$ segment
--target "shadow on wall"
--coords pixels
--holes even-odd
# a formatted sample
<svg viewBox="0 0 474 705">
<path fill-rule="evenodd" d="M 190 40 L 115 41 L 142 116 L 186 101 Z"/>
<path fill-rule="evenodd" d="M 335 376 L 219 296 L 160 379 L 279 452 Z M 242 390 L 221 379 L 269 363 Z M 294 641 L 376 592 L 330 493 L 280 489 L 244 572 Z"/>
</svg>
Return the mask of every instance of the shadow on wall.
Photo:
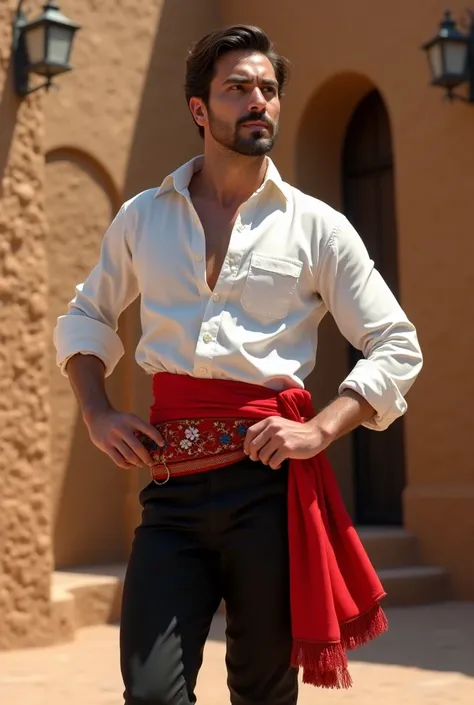
<svg viewBox="0 0 474 705">
<path fill-rule="evenodd" d="M 121 197 L 117 186 L 108 173 L 96 159 L 80 150 L 72 147 L 63 147 L 57 148 L 49 152 L 46 157 L 46 164 L 52 164 L 58 162 L 65 162 L 69 161 L 75 163 L 79 169 L 86 173 L 89 177 L 106 195 L 110 202 L 111 206 L 110 219 L 121 206 Z"/>
<path fill-rule="evenodd" d="M 298 185 L 301 189 L 322 199 L 337 209 L 342 209 L 342 195 L 341 162 L 345 134 L 354 110 L 361 99 L 376 88 L 371 80 L 365 76 L 350 72 L 335 75 L 327 80 L 311 98 L 303 114 L 299 129 L 296 150 L 296 158 Z"/>
<path fill-rule="evenodd" d="M 47 180 L 55 203 L 54 212 L 64 213 L 64 221 L 51 224 L 54 230 L 50 247 L 50 265 L 60 276 L 51 297 L 51 330 L 58 315 L 64 311 L 74 287 L 90 270 L 96 261 L 103 232 L 122 201 L 145 189 L 158 186 L 167 174 L 202 149 L 202 144 L 185 103 L 184 90 L 185 61 L 188 49 L 194 41 L 217 24 L 216 0 L 204 0 L 193 4 L 186 0 L 164 0 L 160 15 L 134 129 L 123 193 L 117 194 L 114 184 L 98 163 L 77 150 L 61 149 L 49 155 L 47 168 L 53 170 Z M 53 444 L 56 448 L 55 539 L 56 565 L 62 567 L 83 564 L 110 563 L 126 559 L 132 533 L 139 519 L 138 491 L 149 479 L 147 471 L 123 472 L 91 444 L 66 380 L 54 370 L 55 388 L 53 396 L 55 412 Z M 141 332 L 138 300 L 123 315 L 118 329 L 127 352 L 109 380 L 108 390 L 118 409 L 131 410 L 147 419 L 151 390 L 150 379 L 136 365 L 134 354 Z"/>
<path fill-rule="evenodd" d="M 164 177 L 183 162 L 202 151 L 203 146 L 186 104 L 184 90 L 186 56 L 191 45 L 205 33 L 218 26 L 217 2 L 213 0 L 201 0 L 197 3 L 186 0 L 164 0 L 155 41 L 151 56 L 133 137 L 124 190 L 125 199 L 144 189 L 159 185 Z"/>
<path fill-rule="evenodd" d="M 13 140 L 17 118 L 19 103 L 17 96 L 11 89 L 12 75 L 12 69 L 10 64 L 6 71 L 5 81 L 2 94 L 0 98 L 0 201 L 4 194 L 4 186 L 3 182 Z"/>
<path fill-rule="evenodd" d="M 78 150 L 64 147 L 47 154 L 47 177 L 45 186 L 46 210 L 54 215 L 49 224 L 48 254 L 49 278 L 49 304 L 48 309 L 51 364 L 51 407 L 52 429 L 51 439 L 53 498 L 54 553 L 56 566 L 64 567 L 84 563 L 117 560 L 122 556 L 123 533 L 122 514 L 122 478 L 113 464 L 92 445 L 79 413 L 67 379 L 60 375 L 56 365 L 52 334 L 58 316 L 64 313 L 78 283 L 82 281 L 96 263 L 103 233 L 118 207 L 119 199 L 116 188 L 108 175 L 95 160 Z M 121 373 L 119 368 L 108 385 L 111 396 L 120 408 Z M 103 507 L 107 497 L 107 509 Z"/>
</svg>

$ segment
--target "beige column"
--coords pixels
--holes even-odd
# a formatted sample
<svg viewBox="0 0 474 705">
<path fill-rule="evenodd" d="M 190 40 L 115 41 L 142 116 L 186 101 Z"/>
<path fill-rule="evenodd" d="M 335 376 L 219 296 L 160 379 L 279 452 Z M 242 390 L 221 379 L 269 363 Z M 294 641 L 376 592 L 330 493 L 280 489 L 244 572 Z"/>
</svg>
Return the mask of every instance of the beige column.
<svg viewBox="0 0 474 705">
<path fill-rule="evenodd" d="M 47 643 L 51 640 L 50 587 L 52 564 L 50 530 L 50 504 L 49 415 L 46 343 L 47 275 L 45 249 L 46 227 L 43 206 L 43 181 L 44 159 L 42 147 L 43 119 L 40 93 L 20 102 L 13 91 L 10 66 L 11 23 L 16 7 L 16 0 L 5 0 L 0 5 L 0 648 L 14 648 Z"/>
</svg>

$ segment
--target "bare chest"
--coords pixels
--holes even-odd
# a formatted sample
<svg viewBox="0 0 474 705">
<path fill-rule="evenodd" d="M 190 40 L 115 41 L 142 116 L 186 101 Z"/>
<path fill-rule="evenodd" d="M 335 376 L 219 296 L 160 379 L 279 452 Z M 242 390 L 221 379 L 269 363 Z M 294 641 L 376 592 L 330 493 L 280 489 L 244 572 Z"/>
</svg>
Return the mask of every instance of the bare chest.
<svg viewBox="0 0 474 705">
<path fill-rule="evenodd" d="M 237 212 L 231 213 L 213 210 L 205 207 L 201 207 L 197 203 L 196 210 L 204 232 L 206 257 L 206 278 L 209 289 L 213 291 L 215 287 L 228 251 L 231 234 L 237 217 Z"/>
</svg>

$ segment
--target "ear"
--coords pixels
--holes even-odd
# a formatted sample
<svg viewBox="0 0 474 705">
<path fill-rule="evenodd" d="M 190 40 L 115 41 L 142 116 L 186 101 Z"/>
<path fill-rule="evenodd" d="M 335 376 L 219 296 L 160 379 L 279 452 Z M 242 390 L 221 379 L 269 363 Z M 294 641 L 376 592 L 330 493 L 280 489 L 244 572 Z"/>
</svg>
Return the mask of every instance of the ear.
<svg viewBox="0 0 474 705">
<path fill-rule="evenodd" d="M 189 102 L 189 107 L 195 121 L 198 126 L 203 127 L 207 122 L 207 111 L 205 106 L 201 98 L 192 97 Z"/>
</svg>

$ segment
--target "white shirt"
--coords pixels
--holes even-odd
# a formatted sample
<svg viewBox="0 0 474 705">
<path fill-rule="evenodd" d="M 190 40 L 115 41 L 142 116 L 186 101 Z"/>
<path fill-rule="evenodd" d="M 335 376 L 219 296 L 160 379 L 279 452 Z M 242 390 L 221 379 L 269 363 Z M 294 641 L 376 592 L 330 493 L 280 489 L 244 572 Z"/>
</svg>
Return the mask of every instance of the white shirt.
<svg viewBox="0 0 474 705">
<path fill-rule="evenodd" d="M 207 285 L 204 231 L 192 203 L 188 188 L 193 173 L 201 168 L 203 157 L 196 157 L 166 177 L 159 188 L 146 190 L 124 203 L 105 234 L 98 263 L 84 282 L 78 285 L 66 315 L 59 316 L 54 333 L 57 361 L 64 375 L 67 360 L 76 353 L 93 354 L 102 360 L 109 376 L 125 351 L 117 332 L 119 314 L 140 294 L 142 335 L 136 350 L 136 361 L 150 374 L 163 371 L 206 378 L 232 379 L 266 386 L 277 390 L 304 386 L 304 381 L 315 366 L 319 324 L 329 310 L 345 338 L 364 355 L 338 389 L 354 389 L 376 409 L 376 416 L 364 425 L 382 431 L 407 410 L 405 396 L 422 367 L 422 356 L 415 330 L 377 270 L 357 232 L 342 214 L 284 182 L 270 158 L 263 184 L 241 208 L 231 234 L 229 248 L 213 293 Z"/>
</svg>

